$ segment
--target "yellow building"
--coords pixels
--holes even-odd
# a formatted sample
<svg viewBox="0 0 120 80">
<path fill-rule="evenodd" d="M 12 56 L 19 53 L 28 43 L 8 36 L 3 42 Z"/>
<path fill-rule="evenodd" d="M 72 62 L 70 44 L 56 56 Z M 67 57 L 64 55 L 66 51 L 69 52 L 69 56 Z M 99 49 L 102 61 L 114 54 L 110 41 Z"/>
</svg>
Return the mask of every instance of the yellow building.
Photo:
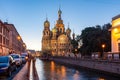
<svg viewBox="0 0 120 80">
<path fill-rule="evenodd" d="M 42 52 L 46 52 L 50 53 L 54 56 L 55 55 L 63 55 L 70 54 L 72 49 L 71 40 L 71 36 L 70 38 L 71 31 L 68 24 L 68 27 L 65 32 L 65 27 L 63 23 L 63 21 L 61 17 L 62 12 L 59 8 L 58 13 L 58 20 L 57 20 L 55 25 L 53 29 L 51 31 L 50 28 L 50 23 L 47 18 L 46 21 L 44 23 L 44 27 L 42 41 Z"/>
<path fill-rule="evenodd" d="M 112 23 L 111 34 L 111 38 L 112 48 L 112 52 L 120 52 L 120 15 L 118 15 L 112 18 Z"/>
</svg>

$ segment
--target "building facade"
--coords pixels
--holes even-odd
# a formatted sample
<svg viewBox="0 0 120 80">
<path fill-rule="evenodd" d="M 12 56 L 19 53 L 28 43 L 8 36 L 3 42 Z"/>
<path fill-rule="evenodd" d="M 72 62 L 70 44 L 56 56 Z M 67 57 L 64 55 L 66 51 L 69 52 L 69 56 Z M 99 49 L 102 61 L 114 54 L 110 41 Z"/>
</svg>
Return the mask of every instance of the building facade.
<svg viewBox="0 0 120 80">
<path fill-rule="evenodd" d="M 120 52 L 120 15 L 118 15 L 112 18 L 112 22 L 111 35 L 111 40 L 112 48 L 112 52 Z"/>
<path fill-rule="evenodd" d="M 57 20 L 55 25 L 53 29 L 51 31 L 50 28 L 50 23 L 47 18 L 46 21 L 44 23 L 44 27 L 42 41 L 42 52 L 46 52 L 50 53 L 54 56 L 57 55 L 61 56 L 62 55 L 70 54 L 72 49 L 71 39 L 70 34 L 71 36 L 71 29 L 70 29 L 68 24 L 68 27 L 65 31 L 65 26 L 63 22 L 62 18 L 61 16 L 62 12 L 59 8 L 58 13 L 58 20 Z"/>
<path fill-rule="evenodd" d="M 25 52 L 26 50 L 26 45 L 23 41 L 21 37 L 17 31 L 14 25 L 12 24 L 8 24 L 6 21 L 4 24 L 9 30 L 9 52 L 13 53 L 14 52 L 19 54 Z"/>
<path fill-rule="evenodd" d="M 9 30 L 0 19 L 0 55 L 7 55 L 9 52 Z"/>
</svg>

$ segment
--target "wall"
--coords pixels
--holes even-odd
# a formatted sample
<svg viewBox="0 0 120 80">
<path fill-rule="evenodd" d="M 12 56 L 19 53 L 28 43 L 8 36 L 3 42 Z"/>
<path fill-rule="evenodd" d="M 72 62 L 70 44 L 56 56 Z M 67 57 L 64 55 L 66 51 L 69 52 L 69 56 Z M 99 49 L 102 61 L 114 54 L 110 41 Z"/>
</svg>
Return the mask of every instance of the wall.
<svg viewBox="0 0 120 80">
<path fill-rule="evenodd" d="M 113 72 L 115 76 L 116 76 L 120 75 L 120 60 L 119 62 L 115 61 L 117 62 L 113 61 L 109 61 L 101 60 L 89 60 L 81 59 L 67 58 L 60 58 L 56 57 L 58 58 L 54 58 L 50 59 L 52 60 L 64 63 L 67 64 L 65 63 L 69 64 L 83 67 L 92 69 L 99 70 L 102 72 L 112 73 L 113 75 Z"/>
</svg>

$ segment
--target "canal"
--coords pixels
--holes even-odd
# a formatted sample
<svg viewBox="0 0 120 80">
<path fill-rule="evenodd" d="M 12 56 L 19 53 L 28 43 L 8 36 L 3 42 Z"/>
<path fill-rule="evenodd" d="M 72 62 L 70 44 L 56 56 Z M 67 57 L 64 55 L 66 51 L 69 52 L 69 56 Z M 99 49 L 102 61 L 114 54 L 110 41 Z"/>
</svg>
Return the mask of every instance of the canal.
<svg viewBox="0 0 120 80">
<path fill-rule="evenodd" d="M 120 80 L 119 78 L 110 76 L 110 75 L 101 74 L 97 72 L 89 71 L 91 70 L 82 69 L 77 67 L 73 67 L 69 65 L 64 65 L 56 63 L 53 61 L 45 61 L 38 59 L 36 59 L 36 68 L 39 78 L 39 80 Z"/>
</svg>

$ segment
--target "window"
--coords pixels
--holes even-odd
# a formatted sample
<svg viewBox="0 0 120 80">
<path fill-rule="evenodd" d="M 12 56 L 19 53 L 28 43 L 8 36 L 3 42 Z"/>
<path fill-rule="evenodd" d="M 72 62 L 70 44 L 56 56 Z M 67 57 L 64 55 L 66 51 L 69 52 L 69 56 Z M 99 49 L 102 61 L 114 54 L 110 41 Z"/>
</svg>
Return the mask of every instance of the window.
<svg viewBox="0 0 120 80">
<path fill-rule="evenodd" d="M 60 28 L 60 34 L 62 32 L 62 28 Z"/>
<path fill-rule="evenodd" d="M 5 36 L 6 31 L 5 27 L 4 29 L 3 27 L 3 33 Z"/>
<path fill-rule="evenodd" d="M 3 37 L 3 44 L 5 44 L 5 37 Z"/>
<path fill-rule="evenodd" d="M 9 45 L 9 40 L 6 39 L 6 45 Z"/>
<path fill-rule="evenodd" d="M 118 43 L 118 49 L 120 52 L 120 43 Z"/>
<path fill-rule="evenodd" d="M 7 29 L 6 36 L 9 37 L 9 31 Z"/>
<path fill-rule="evenodd" d="M 2 43 L 2 35 L 0 35 L 0 43 Z"/>
<path fill-rule="evenodd" d="M 0 33 L 2 33 L 2 26 L 0 26 Z"/>
</svg>

